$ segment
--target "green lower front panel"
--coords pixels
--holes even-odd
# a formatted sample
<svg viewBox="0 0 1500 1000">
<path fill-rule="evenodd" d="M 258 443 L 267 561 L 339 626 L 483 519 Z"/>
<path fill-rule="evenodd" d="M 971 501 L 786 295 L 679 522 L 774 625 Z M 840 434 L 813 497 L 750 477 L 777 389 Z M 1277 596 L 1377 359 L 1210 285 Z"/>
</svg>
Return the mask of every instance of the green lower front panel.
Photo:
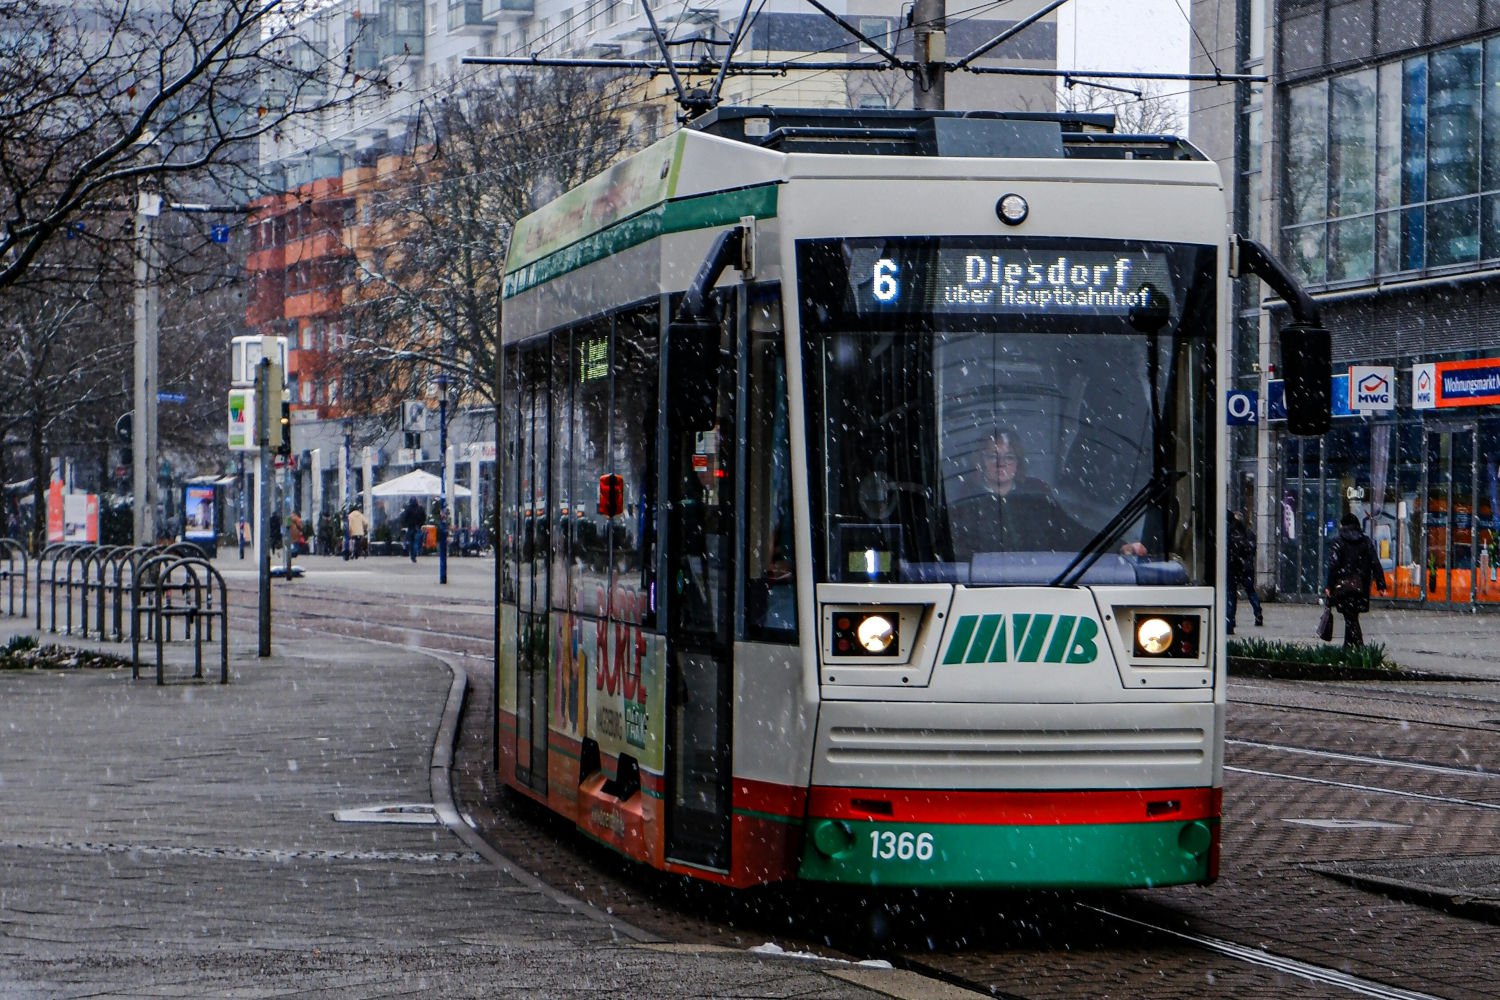
<svg viewBox="0 0 1500 1000">
<path fill-rule="evenodd" d="M 1119 824 L 990 826 L 885 823 L 816 819 L 809 823 L 799 873 L 804 879 L 864 885 L 1014 888 L 1131 888 L 1208 882 L 1213 878 L 1210 868 L 1218 821 L 1205 820 Z"/>
</svg>

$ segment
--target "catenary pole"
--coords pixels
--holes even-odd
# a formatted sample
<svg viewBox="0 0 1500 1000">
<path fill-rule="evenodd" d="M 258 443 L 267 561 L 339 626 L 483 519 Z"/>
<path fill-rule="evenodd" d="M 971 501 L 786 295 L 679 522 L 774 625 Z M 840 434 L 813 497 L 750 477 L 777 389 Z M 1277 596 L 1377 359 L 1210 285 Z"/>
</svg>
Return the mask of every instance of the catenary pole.
<svg viewBox="0 0 1500 1000">
<path fill-rule="evenodd" d="M 914 89 L 914 108 L 918 110 L 944 110 L 946 105 L 945 89 L 946 65 L 946 19 L 945 0 L 915 0 L 912 10 L 914 53 L 918 64 Z"/>
<path fill-rule="evenodd" d="M 257 545 L 258 579 L 258 655 L 265 658 L 271 656 L 271 577 L 269 525 L 273 501 L 272 472 L 272 427 L 280 427 L 280 366 L 273 363 L 270 358 L 277 352 L 274 338 L 266 337 L 262 339 L 262 355 L 256 372 L 256 432 L 258 444 L 257 485 L 260 500 L 258 521 L 255 533 Z"/>
<path fill-rule="evenodd" d="M 133 412 L 132 427 L 132 470 L 133 536 L 136 545 L 150 545 L 156 541 L 157 480 L 159 467 L 157 419 L 159 295 L 157 285 L 157 251 L 153 223 L 162 210 L 162 197 L 157 191 L 143 189 L 138 192 L 135 217 L 134 346 Z"/>
</svg>

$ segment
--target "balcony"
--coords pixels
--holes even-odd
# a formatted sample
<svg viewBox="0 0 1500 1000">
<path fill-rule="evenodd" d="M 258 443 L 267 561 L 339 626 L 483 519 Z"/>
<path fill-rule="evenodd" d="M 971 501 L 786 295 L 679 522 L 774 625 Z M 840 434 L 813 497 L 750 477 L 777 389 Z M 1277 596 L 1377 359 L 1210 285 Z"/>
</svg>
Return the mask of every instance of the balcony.
<svg viewBox="0 0 1500 1000">
<path fill-rule="evenodd" d="M 376 38 L 381 61 L 423 55 L 425 43 L 425 23 L 423 3 L 419 0 L 386 0 L 379 9 L 379 30 Z"/>
<path fill-rule="evenodd" d="M 447 29 L 449 34 L 478 34 L 493 31 L 495 27 L 494 21 L 486 19 L 484 9 L 484 0 L 448 0 L 447 19 Z"/>
<path fill-rule="evenodd" d="M 498 21 L 503 15 L 522 16 L 529 16 L 534 13 L 535 5 L 533 0 L 480 0 L 482 18 L 490 22 Z"/>
</svg>

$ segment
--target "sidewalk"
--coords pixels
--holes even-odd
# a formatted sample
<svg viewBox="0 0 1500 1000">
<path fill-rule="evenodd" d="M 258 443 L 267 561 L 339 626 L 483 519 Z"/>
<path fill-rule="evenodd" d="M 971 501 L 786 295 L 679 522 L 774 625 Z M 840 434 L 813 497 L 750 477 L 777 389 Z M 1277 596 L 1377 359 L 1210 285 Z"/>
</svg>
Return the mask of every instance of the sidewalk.
<svg viewBox="0 0 1500 1000">
<path fill-rule="evenodd" d="M 256 658 L 254 638 L 238 630 L 231 636 L 231 685 L 130 681 L 129 670 L 0 671 L 0 790 L 0 997 L 316 996 L 361 997 L 694 997 L 709 996 L 850 998 L 967 995 L 907 972 L 730 950 L 674 947 L 566 897 L 505 863 L 460 821 L 449 794 L 447 768 L 464 676 L 432 656 L 365 642 L 305 641 L 268 659 Z M 382 561 L 344 567 L 399 586 L 436 565 L 429 560 L 401 570 Z M 394 805 L 412 807 L 384 817 L 404 822 L 340 822 L 335 813 Z M 476 562 L 463 576 L 477 591 L 494 564 Z M 0 640 L 31 630 L 20 620 L 0 617 Z M 120 647 L 42 634 L 48 640 L 120 651 Z M 192 672 L 178 647 L 169 679 Z"/>
<path fill-rule="evenodd" d="M 1414 670 L 1482 679 L 1500 679 L 1500 614 L 1434 611 L 1403 607 L 1374 607 L 1360 618 L 1365 642 L 1383 644 L 1390 660 Z M 1242 592 L 1237 611 L 1236 638 L 1320 644 L 1314 633 L 1322 608 L 1315 604 L 1264 603 L 1265 627 L 1258 628 L 1253 625 L 1253 614 Z M 1334 643 L 1342 642 L 1342 619 L 1335 614 Z"/>
</svg>

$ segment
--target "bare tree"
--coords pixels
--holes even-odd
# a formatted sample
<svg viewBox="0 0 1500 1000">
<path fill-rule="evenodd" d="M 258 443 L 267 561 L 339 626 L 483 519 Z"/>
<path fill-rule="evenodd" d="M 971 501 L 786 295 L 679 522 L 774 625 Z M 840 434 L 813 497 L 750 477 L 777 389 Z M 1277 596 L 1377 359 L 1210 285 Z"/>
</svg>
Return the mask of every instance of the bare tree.
<svg viewBox="0 0 1500 1000">
<path fill-rule="evenodd" d="M 257 142 L 305 117 L 328 115 L 384 82 L 354 69 L 359 26 L 336 47 L 306 40 L 335 37 L 316 28 L 331 12 L 317 0 L 0 0 L 0 237 L 0 470 L 15 448 L 34 474 L 33 497 L 39 502 L 51 455 L 92 455 L 101 471 L 108 468 L 114 420 L 129 407 L 132 317 L 128 313 L 137 243 L 132 224 L 138 191 L 158 192 L 167 202 L 244 201 L 253 189 Z M 163 216 L 155 228 L 164 264 L 152 277 L 162 290 L 161 386 L 191 388 L 208 374 L 202 359 L 221 350 L 241 305 L 222 254 L 209 254 L 201 216 L 191 224 Z M 181 454 L 203 454 L 205 431 L 219 425 L 220 394 L 201 385 L 182 409 L 163 410 L 162 445 Z"/>
<path fill-rule="evenodd" d="M 209 166 L 236 166 L 252 143 L 300 116 L 322 113 L 381 85 L 381 80 L 356 73 L 347 52 L 322 52 L 289 30 L 295 23 L 304 37 L 320 6 L 315 0 L 158 0 L 141 4 L 108 2 L 78 5 L 64 0 L 0 0 L 0 93 L 0 191 L 5 219 L 0 234 L 0 291 L 15 282 L 47 244 L 109 205 L 130 204 L 136 187 L 151 180 L 169 186 L 173 178 L 199 175 Z"/>
<path fill-rule="evenodd" d="M 517 219 L 608 166 L 635 142 L 623 123 L 638 85 L 627 77 L 567 70 L 515 76 L 495 86 L 472 89 L 435 103 L 424 118 L 431 133 L 402 175 L 383 185 L 373 222 L 387 234 L 382 246 L 356 254 L 358 294 L 344 325 L 350 341 L 335 361 L 352 391 L 341 401 L 352 409 L 382 410 L 392 402 L 392 393 L 411 395 L 440 379 L 464 397 L 492 402 L 492 379 L 498 342 L 500 289 L 511 228 Z"/>
<path fill-rule="evenodd" d="M 1059 95 L 1059 110 L 1074 112 L 1095 112 L 1115 114 L 1117 132 L 1136 134 L 1178 134 L 1185 124 L 1178 107 L 1159 81 L 1142 81 L 1138 86 L 1133 84 L 1128 88 L 1092 85 L 1070 81 Z"/>
</svg>

